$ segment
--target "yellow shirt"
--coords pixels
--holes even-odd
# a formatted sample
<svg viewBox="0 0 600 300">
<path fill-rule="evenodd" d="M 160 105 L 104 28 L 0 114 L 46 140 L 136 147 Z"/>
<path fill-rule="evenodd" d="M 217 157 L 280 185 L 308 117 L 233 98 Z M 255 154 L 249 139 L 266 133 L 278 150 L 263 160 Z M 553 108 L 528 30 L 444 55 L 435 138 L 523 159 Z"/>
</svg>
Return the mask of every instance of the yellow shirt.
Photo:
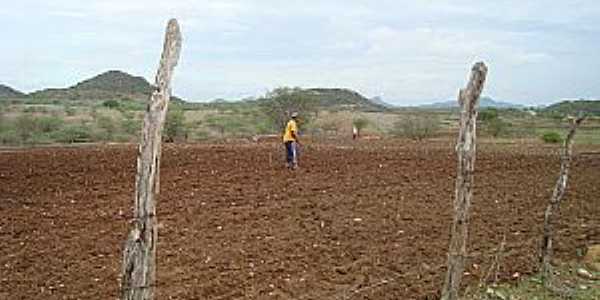
<svg viewBox="0 0 600 300">
<path fill-rule="evenodd" d="M 287 123 L 283 137 L 283 141 L 286 142 L 291 141 L 295 141 L 294 137 L 292 136 L 292 132 L 295 132 L 293 133 L 298 134 L 297 125 L 295 121 L 295 120 L 292 119 Z"/>
</svg>

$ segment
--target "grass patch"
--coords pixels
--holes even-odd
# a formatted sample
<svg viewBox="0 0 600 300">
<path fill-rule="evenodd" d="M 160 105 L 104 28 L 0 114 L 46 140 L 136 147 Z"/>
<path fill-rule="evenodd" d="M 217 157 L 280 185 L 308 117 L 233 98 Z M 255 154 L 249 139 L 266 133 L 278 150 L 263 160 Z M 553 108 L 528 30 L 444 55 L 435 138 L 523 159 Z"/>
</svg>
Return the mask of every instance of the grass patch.
<svg viewBox="0 0 600 300">
<path fill-rule="evenodd" d="M 600 281 L 585 279 L 577 275 L 576 270 L 582 266 L 578 264 L 568 264 L 557 267 L 555 281 L 561 284 L 560 291 L 551 291 L 544 286 L 539 276 L 534 276 L 521 278 L 518 282 L 512 284 L 506 283 L 502 284 L 485 286 L 478 290 L 472 293 L 468 293 L 464 298 L 466 300 L 557 300 L 561 299 L 582 300 L 589 300 L 600 299 Z M 597 280 L 600 276 L 600 272 L 592 272 Z"/>
</svg>

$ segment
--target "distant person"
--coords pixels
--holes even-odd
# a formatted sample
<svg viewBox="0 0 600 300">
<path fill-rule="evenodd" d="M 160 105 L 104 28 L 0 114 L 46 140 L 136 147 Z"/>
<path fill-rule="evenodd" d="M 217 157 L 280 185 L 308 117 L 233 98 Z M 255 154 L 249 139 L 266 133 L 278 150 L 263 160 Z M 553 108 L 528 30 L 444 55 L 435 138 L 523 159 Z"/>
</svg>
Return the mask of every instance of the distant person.
<svg viewBox="0 0 600 300">
<path fill-rule="evenodd" d="M 298 157 L 297 148 L 299 144 L 297 123 L 298 113 L 294 111 L 291 115 L 291 119 L 287 123 L 283 136 L 283 140 L 286 150 L 286 159 L 287 167 L 293 170 L 297 168 L 298 164 Z"/>
<path fill-rule="evenodd" d="M 353 140 L 356 140 L 358 137 L 358 129 L 355 124 L 354 126 L 353 124 L 352 129 L 352 134 Z"/>
</svg>

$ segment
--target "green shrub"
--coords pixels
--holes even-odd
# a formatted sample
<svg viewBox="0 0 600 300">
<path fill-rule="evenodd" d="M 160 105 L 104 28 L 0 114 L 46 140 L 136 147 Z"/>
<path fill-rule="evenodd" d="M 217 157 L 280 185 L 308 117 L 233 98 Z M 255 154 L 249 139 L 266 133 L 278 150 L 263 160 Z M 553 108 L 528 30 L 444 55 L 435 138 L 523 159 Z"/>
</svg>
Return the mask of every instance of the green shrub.
<svg viewBox="0 0 600 300">
<path fill-rule="evenodd" d="M 36 130 L 36 123 L 34 118 L 29 114 L 24 114 L 17 117 L 14 124 L 16 133 L 19 138 L 21 142 L 27 142 L 35 134 Z"/>
<path fill-rule="evenodd" d="M 90 127 L 83 124 L 70 124 L 63 127 L 61 131 L 55 133 L 53 137 L 56 141 L 64 143 L 89 142 L 92 136 L 92 131 Z"/>
<path fill-rule="evenodd" d="M 435 117 L 421 116 L 411 116 L 403 117 L 396 121 L 393 126 L 392 134 L 397 136 L 404 137 L 416 140 L 420 140 L 432 137 L 436 133 L 439 128 L 439 122 Z"/>
<path fill-rule="evenodd" d="M 486 128 L 490 135 L 494 137 L 498 137 L 506 132 L 510 126 L 510 123 L 506 122 L 499 118 L 496 118 L 489 120 L 484 124 Z"/>
<path fill-rule="evenodd" d="M 548 132 L 544 133 L 541 137 L 544 142 L 547 143 L 560 143 L 564 140 L 563 139 L 559 133 L 555 132 L 551 131 L 553 132 Z"/>
<path fill-rule="evenodd" d="M 0 131 L 0 144 L 7 145 L 14 145 L 21 144 L 22 142 L 19 136 L 16 131 L 16 130 L 12 129 L 2 128 Z"/>
<path fill-rule="evenodd" d="M 132 113 L 124 112 L 123 115 L 124 118 L 121 121 L 121 126 L 125 134 L 130 135 L 139 135 L 141 128 L 141 121 L 136 119 L 135 117 Z"/>
<path fill-rule="evenodd" d="M 116 100 L 107 100 L 103 102 L 102 105 L 103 106 L 110 109 L 118 109 L 120 107 L 120 103 Z"/>
<path fill-rule="evenodd" d="M 369 121 L 367 119 L 363 118 L 358 118 L 354 120 L 353 119 L 352 125 L 357 129 L 359 137 L 364 128 L 365 128 L 369 125 Z"/>
<path fill-rule="evenodd" d="M 495 108 L 488 108 L 479 112 L 477 119 L 485 122 L 486 121 L 495 120 L 493 119 L 498 119 L 499 115 L 498 110 Z"/>
<path fill-rule="evenodd" d="M 76 112 L 75 108 L 71 107 L 73 106 L 67 105 L 66 105 L 64 109 L 66 115 L 69 116 L 75 116 Z"/>
<path fill-rule="evenodd" d="M 183 110 L 177 106 L 173 105 L 171 109 L 167 113 L 164 128 L 164 140 L 168 142 L 173 142 L 180 139 L 187 140 L 188 130 L 185 125 L 185 115 Z"/>
<path fill-rule="evenodd" d="M 43 117 L 38 117 L 35 121 L 36 131 L 38 131 L 42 133 L 48 133 L 59 130 L 63 125 L 64 124 L 64 120 L 62 118 L 54 116 L 41 116 Z"/>
<path fill-rule="evenodd" d="M 113 118 L 108 116 L 99 116 L 96 120 L 97 125 L 98 127 L 101 131 L 97 133 L 97 138 L 104 141 L 112 141 L 117 129 Z"/>
</svg>

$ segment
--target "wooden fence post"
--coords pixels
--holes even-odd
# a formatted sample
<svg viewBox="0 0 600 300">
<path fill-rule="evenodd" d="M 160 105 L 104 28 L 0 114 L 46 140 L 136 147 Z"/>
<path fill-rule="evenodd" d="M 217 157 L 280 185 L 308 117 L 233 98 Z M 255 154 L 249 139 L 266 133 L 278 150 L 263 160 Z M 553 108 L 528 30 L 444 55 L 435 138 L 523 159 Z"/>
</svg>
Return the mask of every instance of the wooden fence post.
<svg viewBox="0 0 600 300">
<path fill-rule="evenodd" d="M 573 138 L 579 125 L 583 121 L 584 117 L 580 117 L 576 118 L 571 118 L 570 128 L 561 150 L 561 165 L 558 179 L 554 188 L 552 196 L 545 211 L 544 218 L 543 236 L 541 246 L 540 258 L 541 268 L 541 277 L 544 285 L 548 287 L 552 276 L 551 263 L 553 249 L 552 246 L 552 241 L 554 230 L 552 223 L 555 210 L 559 208 L 561 201 L 566 190 L 567 181 L 569 172 L 572 153 L 572 148 Z"/>
<path fill-rule="evenodd" d="M 470 80 L 465 90 L 460 90 L 458 100 L 461 107 L 460 125 L 456 149 L 458 162 L 454 206 L 454 214 L 448 254 L 448 268 L 442 292 L 442 300 L 453 300 L 457 299 L 464 268 L 466 256 L 466 246 L 468 234 L 468 214 L 472 195 L 473 175 L 476 152 L 476 124 L 478 101 L 483 88 L 487 73 L 487 68 L 484 63 L 478 62 L 472 67 Z"/>
<path fill-rule="evenodd" d="M 121 278 L 121 299 L 136 300 L 148 300 L 154 298 L 155 271 L 155 258 L 157 238 L 157 220 L 155 212 L 155 201 L 159 193 L 159 169 L 160 165 L 162 130 L 170 98 L 171 90 L 170 83 L 173 71 L 178 62 L 181 45 L 181 36 L 179 26 L 175 19 L 171 19 L 168 23 L 159 67 L 155 79 L 155 89 L 152 94 L 145 114 L 140 144 L 138 149 L 136 183 L 134 214 L 131 230 L 125 244 Z"/>
</svg>

